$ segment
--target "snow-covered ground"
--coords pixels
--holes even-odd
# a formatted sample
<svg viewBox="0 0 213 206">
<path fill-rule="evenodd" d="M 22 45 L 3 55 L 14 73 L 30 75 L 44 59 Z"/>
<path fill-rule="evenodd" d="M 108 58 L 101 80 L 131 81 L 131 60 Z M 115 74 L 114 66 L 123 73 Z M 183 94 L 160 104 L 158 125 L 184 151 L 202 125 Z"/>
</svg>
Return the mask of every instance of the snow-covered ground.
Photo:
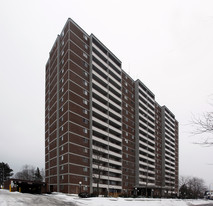
<svg viewBox="0 0 213 206">
<path fill-rule="evenodd" d="M 68 195 L 60 193 L 54 193 L 50 195 L 38 195 L 26 194 L 15 192 L 8 192 L 10 191 L 0 189 L 0 206 L 26 206 L 30 205 L 31 206 L 35 205 L 44 206 L 60 206 L 64 205 L 71 206 L 184 206 L 203 205 L 207 206 L 213 205 L 213 201 L 209 200 L 189 200 L 167 199 L 154 199 L 148 198 L 150 199 L 142 198 L 100 198 L 102 197 L 96 198 L 80 198 L 74 195 Z"/>
</svg>

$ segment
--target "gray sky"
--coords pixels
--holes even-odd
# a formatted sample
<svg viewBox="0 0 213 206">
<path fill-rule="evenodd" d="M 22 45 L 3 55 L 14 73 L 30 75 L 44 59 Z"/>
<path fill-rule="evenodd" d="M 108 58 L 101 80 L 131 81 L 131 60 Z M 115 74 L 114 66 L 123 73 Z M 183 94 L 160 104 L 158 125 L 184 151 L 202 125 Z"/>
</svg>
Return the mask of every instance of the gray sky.
<svg viewBox="0 0 213 206">
<path fill-rule="evenodd" d="M 191 127 L 189 123 L 193 114 L 197 115 L 213 109 L 209 104 L 213 98 L 213 4 L 212 0 L 145 0 L 101 0 L 57 0 L 1 0 L 0 5 L 0 91 L 1 98 L 0 105 L 0 161 L 7 162 L 16 173 L 25 163 L 44 168 L 44 121 L 45 65 L 51 48 L 57 36 L 61 31 L 68 17 L 72 18 L 79 25 L 89 34 L 93 33 L 98 38 L 122 61 L 122 68 L 134 79 L 140 79 L 155 95 L 157 102 L 162 105 L 166 105 L 175 115 L 180 124 L 180 175 L 202 177 L 213 190 L 213 164 L 213 147 L 202 147 L 192 143 L 201 140 L 197 137 L 191 136 Z"/>
</svg>

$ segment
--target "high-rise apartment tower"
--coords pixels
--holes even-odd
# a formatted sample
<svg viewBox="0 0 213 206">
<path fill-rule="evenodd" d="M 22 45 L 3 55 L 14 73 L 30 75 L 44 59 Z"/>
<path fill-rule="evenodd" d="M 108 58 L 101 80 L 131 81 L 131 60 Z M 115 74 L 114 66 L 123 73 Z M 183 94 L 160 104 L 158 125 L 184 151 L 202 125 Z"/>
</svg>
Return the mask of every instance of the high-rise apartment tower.
<svg viewBox="0 0 213 206">
<path fill-rule="evenodd" d="M 57 38 L 50 52 L 46 67 L 45 110 L 45 164 L 46 178 L 50 191 L 58 191 L 68 193 L 77 193 L 85 191 L 90 193 L 109 194 L 130 194 L 152 196 L 168 196 L 175 195 L 178 190 L 178 124 L 173 113 L 165 106 L 161 106 L 156 102 L 154 94 L 139 80 L 134 81 L 121 67 L 121 61 L 101 42 L 92 34 L 88 34 L 72 20 L 68 19 L 61 33 Z"/>
</svg>

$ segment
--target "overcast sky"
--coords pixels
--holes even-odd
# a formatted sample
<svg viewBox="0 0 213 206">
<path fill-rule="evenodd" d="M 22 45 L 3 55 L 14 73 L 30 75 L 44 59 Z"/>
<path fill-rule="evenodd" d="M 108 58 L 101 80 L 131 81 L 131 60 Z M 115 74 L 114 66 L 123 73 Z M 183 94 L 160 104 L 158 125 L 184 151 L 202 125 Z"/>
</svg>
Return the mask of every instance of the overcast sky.
<svg viewBox="0 0 213 206">
<path fill-rule="evenodd" d="M 66 20 L 70 17 L 89 34 L 93 33 L 102 42 L 122 61 L 122 67 L 134 80 L 139 79 L 155 94 L 156 101 L 161 105 L 166 105 L 175 115 L 180 127 L 179 134 L 180 152 L 180 175 L 191 176 L 202 178 L 206 181 L 207 186 L 213 188 L 213 147 L 202 147 L 193 143 L 202 139 L 191 135 L 192 128 L 189 124 L 191 120 L 192 114 L 198 115 L 213 108 L 208 104 L 213 101 L 213 1 L 201 0 L 130 0 L 57 0 L 0 0 L 0 161 L 8 163 L 15 172 L 19 171 L 24 164 L 28 164 L 44 168 L 44 132 L 45 66 L 51 48 L 57 36 L 61 32 Z"/>
</svg>

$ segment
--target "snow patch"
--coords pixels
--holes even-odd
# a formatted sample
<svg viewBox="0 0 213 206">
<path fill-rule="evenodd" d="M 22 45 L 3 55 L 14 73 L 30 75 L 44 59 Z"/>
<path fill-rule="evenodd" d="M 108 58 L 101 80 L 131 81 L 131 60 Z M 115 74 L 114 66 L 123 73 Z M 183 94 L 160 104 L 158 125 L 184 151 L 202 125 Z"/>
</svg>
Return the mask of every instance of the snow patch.
<svg viewBox="0 0 213 206">
<path fill-rule="evenodd" d="M 195 206 L 209 204 L 213 205 L 213 201 L 205 200 L 191 200 L 169 199 L 164 199 L 142 198 L 114 198 L 110 197 L 108 198 L 102 197 L 80 198 L 74 194 L 69 195 L 61 193 L 56 193 L 41 195 L 35 195 L 23 193 L 15 192 L 10 192 L 6 190 L 0 189 L 0 205 L 3 206 L 14 206 L 12 205 L 21 206 L 35 205 L 44 206 L 48 205 L 55 206 L 60 206 L 64 205 L 75 206 L 131 206 L 187 206 Z"/>
</svg>

